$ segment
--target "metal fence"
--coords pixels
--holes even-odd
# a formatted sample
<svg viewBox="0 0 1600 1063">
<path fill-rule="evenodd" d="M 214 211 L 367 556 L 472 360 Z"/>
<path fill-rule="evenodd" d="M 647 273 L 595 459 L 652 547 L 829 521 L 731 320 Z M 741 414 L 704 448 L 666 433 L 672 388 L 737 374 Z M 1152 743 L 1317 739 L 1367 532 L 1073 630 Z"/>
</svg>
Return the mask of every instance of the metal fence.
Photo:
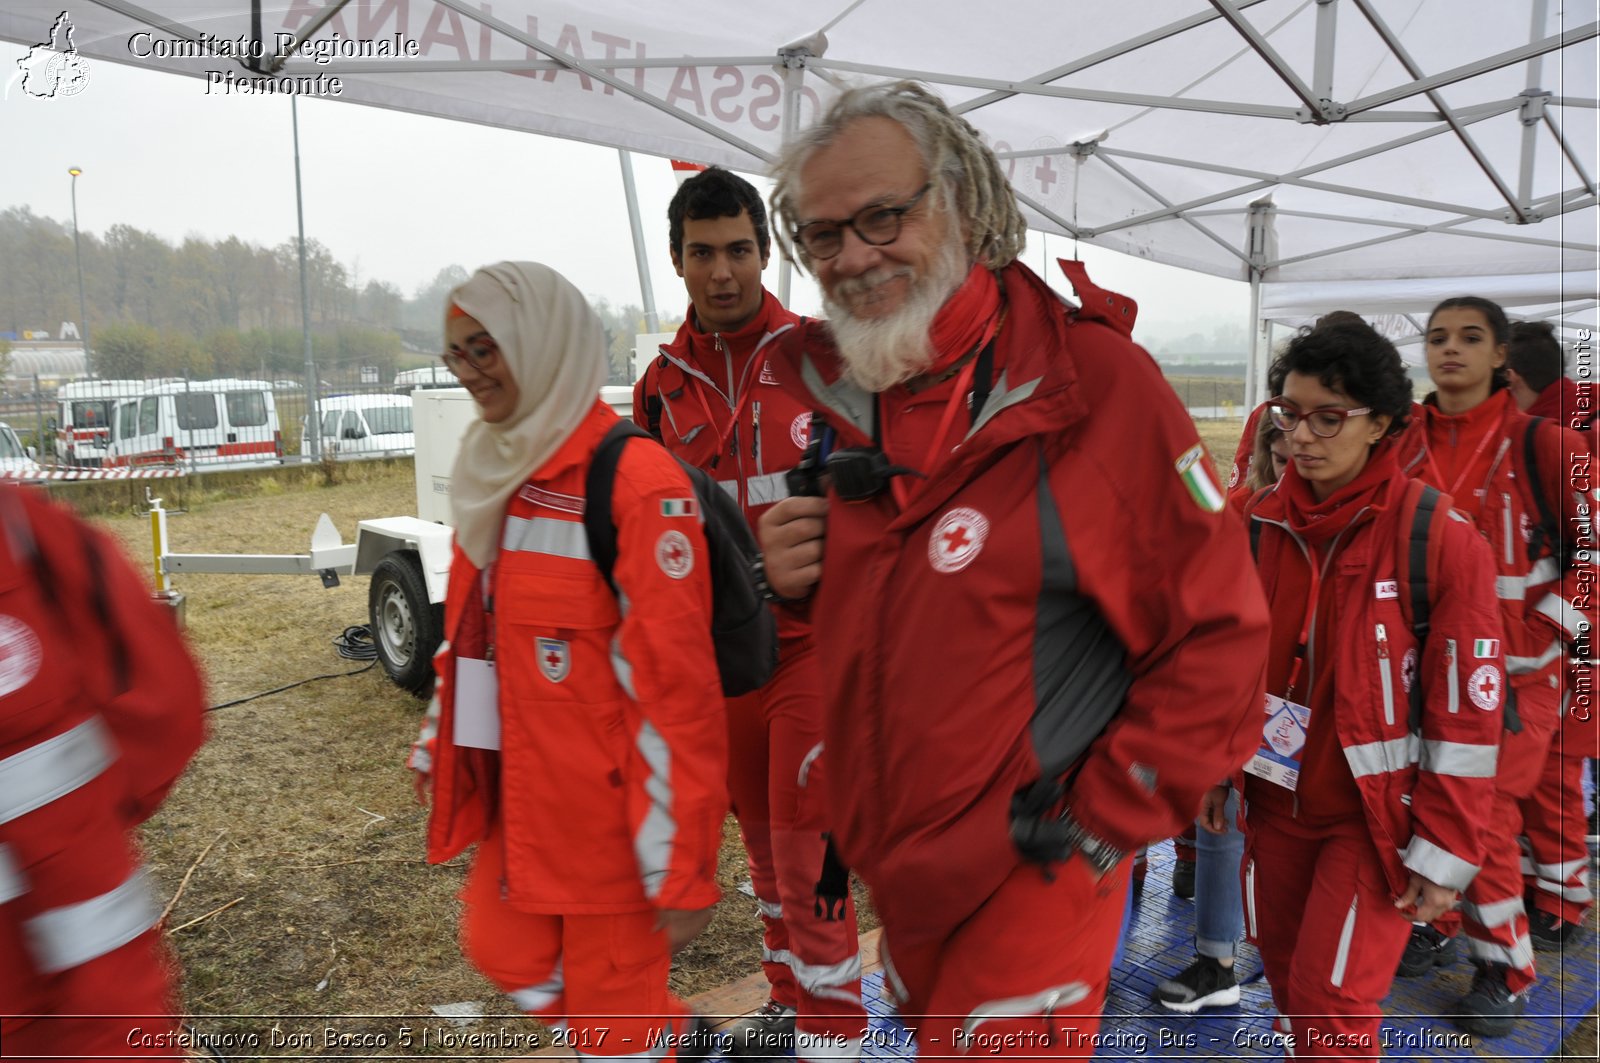
<svg viewBox="0 0 1600 1063">
<path fill-rule="evenodd" d="M 13 382 L 0 401 L 0 476 L 16 478 L 36 469 L 42 472 L 140 470 L 186 472 L 312 461 L 410 455 L 414 449 L 410 392 L 416 385 L 436 386 L 412 372 L 380 384 L 369 373 L 344 380 L 323 378 L 309 394 L 303 381 L 247 376 L 206 379 L 179 377 L 120 380 L 81 380 L 57 384 L 37 378 Z M 308 414 L 314 405 L 318 414 L 314 427 Z M 455 383 L 441 378 L 436 385 Z"/>
</svg>

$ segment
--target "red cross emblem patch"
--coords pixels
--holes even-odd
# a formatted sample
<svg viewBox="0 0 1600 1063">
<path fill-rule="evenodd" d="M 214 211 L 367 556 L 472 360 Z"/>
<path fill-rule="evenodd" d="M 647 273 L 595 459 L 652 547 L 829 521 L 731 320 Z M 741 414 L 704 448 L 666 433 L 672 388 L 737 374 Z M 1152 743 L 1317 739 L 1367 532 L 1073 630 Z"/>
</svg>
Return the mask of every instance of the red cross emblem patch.
<svg viewBox="0 0 1600 1063">
<path fill-rule="evenodd" d="M 1468 684 L 1469 697 L 1476 707 L 1484 711 L 1493 711 L 1500 706 L 1503 680 L 1497 667 L 1491 664 L 1485 664 L 1477 668 L 1472 674 Z"/>
<path fill-rule="evenodd" d="M 659 566 L 670 578 L 678 580 L 686 578 L 693 569 L 694 559 L 692 544 L 685 534 L 676 530 L 663 533 L 656 544 L 656 558 Z"/>
<path fill-rule="evenodd" d="M 935 525 L 929 539 L 928 548 L 929 561 L 935 571 L 948 574 L 963 570 L 978 556 L 988 535 L 990 524 L 986 517 L 974 509 L 967 507 L 958 507 L 947 512 Z"/>
<path fill-rule="evenodd" d="M 536 641 L 536 653 L 538 666 L 542 674 L 552 683 L 561 683 L 570 673 L 570 645 L 567 641 L 539 637 Z"/>
<path fill-rule="evenodd" d="M 30 683 L 39 672 L 42 660 L 42 645 L 37 635 L 28 625 L 11 616 L 0 616 L 0 696 L 8 695 Z"/>
</svg>

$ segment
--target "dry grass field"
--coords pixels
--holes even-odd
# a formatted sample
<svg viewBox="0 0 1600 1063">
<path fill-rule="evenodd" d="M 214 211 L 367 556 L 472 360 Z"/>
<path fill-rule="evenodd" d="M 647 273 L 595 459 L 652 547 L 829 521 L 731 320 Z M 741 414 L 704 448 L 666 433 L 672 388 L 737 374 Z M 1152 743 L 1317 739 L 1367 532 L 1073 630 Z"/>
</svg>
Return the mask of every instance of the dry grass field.
<svg viewBox="0 0 1600 1063">
<path fill-rule="evenodd" d="M 337 657 L 332 642 L 346 627 L 366 622 L 367 581 L 362 577 L 330 590 L 307 577 L 192 576 L 183 580 L 191 642 L 208 675 L 211 704 L 219 705 L 319 676 L 331 676 L 214 711 L 209 741 L 144 836 L 149 865 L 172 909 L 165 925 L 181 965 L 186 1003 L 199 1031 L 233 1040 L 222 1055 L 443 1055 L 436 1040 L 422 1048 L 419 1031 L 535 1030 L 459 957 L 455 926 L 465 862 L 432 868 L 422 860 L 425 811 L 416 804 L 403 761 L 424 706 L 388 683 L 380 671 Z M 414 495 L 409 464 L 344 465 L 338 486 L 285 485 L 269 477 L 226 498 L 190 489 L 187 510 L 170 517 L 171 549 L 180 552 L 301 552 L 320 513 L 328 512 L 348 542 L 359 518 L 411 512 Z M 726 896 L 712 927 L 679 958 L 671 980 L 687 996 L 756 972 L 760 946 L 754 901 L 737 890 L 744 856 L 730 820 L 718 874 Z M 148 520 L 134 515 L 96 517 L 139 559 L 149 558 Z M 432 1006 L 475 1001 L 490 1019 L 460 1030 L 431 1013 Z M 1211 421 L 1200 428 L 1220 465 L 1230 461 L 1239 425 Z M 514 1053 L 456 1043 L 449 1055 L 499 1057 Z M 328 1037 L 368 1038 L 366 1049 L 329 1044 Z"/>
</svg>

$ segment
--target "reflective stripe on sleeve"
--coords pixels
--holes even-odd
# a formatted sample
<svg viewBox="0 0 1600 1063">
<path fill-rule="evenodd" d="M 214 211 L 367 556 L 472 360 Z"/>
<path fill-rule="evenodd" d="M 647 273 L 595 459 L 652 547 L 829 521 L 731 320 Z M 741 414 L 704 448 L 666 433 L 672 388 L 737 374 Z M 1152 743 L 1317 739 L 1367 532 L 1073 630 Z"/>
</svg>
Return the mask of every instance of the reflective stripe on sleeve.
<svg viewBox="0 0 1600 1063">
<path fill-rule="evenodd" d="M 586 561 L 591 559 L 585 528 L 583 523 L 542 517 L 532 518 L 508 517 L 505 522 L 501 548 L 510 551 L 532 552 Z"/>
<path fill-rule="evenodd" d="M 1506 671 L 1508 675 L 1534 674 L 1561 656 L 1563 649 L 1562 640 L 1556 639 L 1537 657 L 1520 657 L 1508 655 L 1505 658 Z"/>
<path fill-rule="evenodd" d="M 77 967 L 106 954 L 133 940 L 153 927 L 160 915 L 146 873 L 141 867 L 121 884 L 104 894 L 85 901 L 49 910 L 29 920 L 24 927 L 31 951 L 40 970 L 46 973 L 55 973 Z"/>
<path fill-rule="evenodd" d="M 77 789 L 96 777 L 115 760 L 115 745 L 107 727 L 99 717 L 91 717 L 71 729 L 0 761 L 0 823 L 8 822 L 44 806 Z"/>
<path fill-rule="evenodd" d="M 1496 773 L 1498 746 L 1431 740 L 1425 740 L 1422 744 L 1420 768 L 1435 774 L 1463 778 L 1493 778 Z"/>
<path fill-rule="evenodd" d="M 747 481 L 747 500 L 749 505 L 754 506 L 775 503 L 789 497 L 789 492 L 785 473 L 771 473 L 749 477 Z"/>
<path fill-rule="evenodd" d="M 644 783 L 650 806 L 634 837 L 634 848 L 646 897 L 653 901 L 659 896 L 667 876 L 676 835 L 676 824 L 671 813 L 673 794 L 670 777 L 671 761 L 669 747 L 653 725 L 647 720 L 642 723 L 635 743 L 650 773 Z"/>
<path fill-rule="evenodd" d="M 1353 775 L 1357 779 L 1401 769 L 1417 762 L 1420 755 L 1420 742 L 1413 734 L 1400 738 L 1347 747 L 1343 750 Z"/>
<path fill-rule="evenodd" d="M 1414 835 L 1406 849 L 1399 851 L 1404 866 L 1432 882 L 1444 887 L 1460 891 L 1465 889 L 1480 870 L 1479 866 L 1458 857 L 1419 835 Z"/>
<path fill-rule="evenodd" d="M 1587 621 L 1582 611 L 1552 591 L 1544 597 L 1535 607 L 1535 611 L 1557 623 L 1569 637 L 1575 639 L 1584 634 L 1587 629 Z"/>
</svg>

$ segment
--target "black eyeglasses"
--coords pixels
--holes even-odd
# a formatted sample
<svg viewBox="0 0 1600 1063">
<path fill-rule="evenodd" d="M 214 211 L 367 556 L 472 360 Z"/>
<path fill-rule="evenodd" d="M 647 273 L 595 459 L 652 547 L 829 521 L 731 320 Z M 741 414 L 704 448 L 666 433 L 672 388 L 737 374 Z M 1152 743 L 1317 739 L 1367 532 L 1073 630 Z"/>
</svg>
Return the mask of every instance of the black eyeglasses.
<svg viewBox="0 0 1600 1063">
<path fill-rule="evenodd" d="M 845 228 L 849 228 L 865 243 L 872 246 L 885 246 L 893 243 L 900 235 L 903 216 L 914 208 L 933 186 L 930 181 L 902 205 L 894 206 L 868 206 L 849 219 L 811 221 L 794 231 L 791 238 L 814 260 L 826 260 L 838 256 L 843 246 Z"/>
<path fill-rule="evenodd" d="M 480 372 L 486 371 L 497 363 L 500 357 L 500 351 L 496 342 L 484 332 L 468 340 L 468 344 L 459 354 L 455 351 L 447 351 L 442 354 L 443 363 L 451 373 L 459 377 L 467 365 Z"/>
<path fill-rule="evenodd" d="M 1273 425 L 1287 436 L 1293 432 L 1304 418 L 1314 435 L 1324 438 L 1337 436 L 1349 418 L 1372 413 L 1372 409 L 1366 407 L 1350 409 L 1336 408 L 1322 408 L 1304 413 L 1288 402 L 1280 400 L 1269 405 L 1268 413 Z"/>
</svg>

